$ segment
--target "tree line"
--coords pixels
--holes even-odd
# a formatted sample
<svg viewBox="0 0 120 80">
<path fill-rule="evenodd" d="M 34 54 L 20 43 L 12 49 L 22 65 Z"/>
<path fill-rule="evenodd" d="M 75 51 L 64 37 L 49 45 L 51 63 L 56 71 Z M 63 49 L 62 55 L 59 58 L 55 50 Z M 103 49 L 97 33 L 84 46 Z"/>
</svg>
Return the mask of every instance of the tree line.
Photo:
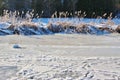
<svg viewBox="0 0 120 80">
<path fill-rule="evenodd" d="M 92 16 L 95 12 L 96 15 L 100 15 L 100 16 L 104 14 L 105 13 L 111 13 L 111 12 L 115 14 L 118 14 L 119 13 L 120 5 L 120 0 L 0 0 L 0 14 L 2 14 L 4 9 L 10 10 L 13 11 L 17 10 L 20 11 L 26 11 L 24 12 L 34 10 L 35 12 L 36 13 L 37 13 L 43 17 L 51 17 L 51 15 L 55 12 L 66 12 L 66 11 L 73 14 L 76 12 L 74 11 L 81 11 L 86 13 L 88 15 L 85 17 L 94 17 Z"/>
</svg>

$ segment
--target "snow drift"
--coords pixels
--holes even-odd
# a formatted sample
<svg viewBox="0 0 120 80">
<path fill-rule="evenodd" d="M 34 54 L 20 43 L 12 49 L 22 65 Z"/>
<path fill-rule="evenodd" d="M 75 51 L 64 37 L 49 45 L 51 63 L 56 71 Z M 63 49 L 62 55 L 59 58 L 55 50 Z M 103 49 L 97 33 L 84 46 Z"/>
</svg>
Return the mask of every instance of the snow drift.
<svg viewBox="0 0 120 80">
<path fill-rule="evenodd" d="M 26 22 L 28 23 L 15 24 L 17 25 L 6 23 L 0 23 L 0 35 L 11 35 L 15 34 L 22 35 L 39 35 L 55 33 L 65 33 L 70 34 L 74 33 L 81 34 L 92 34 L 99 35 L 104 34 L 115 33 L 117 33 L 115 32 L 120 33 L 120 26 L 118 25 L 109 25 L 111 26 L 104 24 L 99 24 L 83 23 L 73 24 L 69 22 L 63 22 L 49 23 L 43 26 L 42 25 L 44 24 L 40 24 L 32 22 Z"/>
</svg>

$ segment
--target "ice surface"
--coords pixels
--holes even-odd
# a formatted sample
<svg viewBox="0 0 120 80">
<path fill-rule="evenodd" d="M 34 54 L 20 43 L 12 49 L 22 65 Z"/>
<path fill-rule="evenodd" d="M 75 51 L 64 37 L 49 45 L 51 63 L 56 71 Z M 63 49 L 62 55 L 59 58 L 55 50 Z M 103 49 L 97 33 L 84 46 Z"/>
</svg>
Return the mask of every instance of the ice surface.
<svg viewBox="0 0 120 80">
<path fill-rule="evenodd" d="M 56 34 L 54 35 L 33 36 L 9 35 L 11 36 L 0 36 L 0 79 L 3 80 L 32 80 L 30 79 L 37 80 L 62 80 L 60 79 L 66 80 L 70 80 L 68 79 L 75 80 L 119 80 L 120 78 L 120 35 L 118 34 L 112 34 L 100 36 L 92 35 L 88 35 L 68 34 Z M 17 44 L 25 48 L 19 49 L 14 49 L 12 45 Z"/>
</svg>

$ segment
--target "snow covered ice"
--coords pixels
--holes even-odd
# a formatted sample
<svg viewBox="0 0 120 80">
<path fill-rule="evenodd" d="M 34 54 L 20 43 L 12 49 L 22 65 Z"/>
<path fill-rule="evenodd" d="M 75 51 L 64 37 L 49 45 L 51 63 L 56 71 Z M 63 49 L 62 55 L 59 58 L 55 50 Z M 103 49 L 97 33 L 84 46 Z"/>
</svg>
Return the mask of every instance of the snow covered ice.
<svg viewBox="0 0 120 80">
<path fill-rule="evenodd" d="M 0 36 L 0 79 L 3 80 L 49 80 L 62 80 L 60 79 L 67 80 L 98 80 L 96 79 L 103 80 L 119 80 L 120 78 L 120 43 L 119 38 L 120 40 L 119 34 L 103 35 L 104 36 L 88 35 L 68 34 L 56 34 L 54 35 L 31 36 L 22 36 L 14 35 L 4 36 Z M 12 46 L 17 43 L 21 45 L 19 46 L 26 47 L 22 49 L 14 49 Z"/>
</svg>

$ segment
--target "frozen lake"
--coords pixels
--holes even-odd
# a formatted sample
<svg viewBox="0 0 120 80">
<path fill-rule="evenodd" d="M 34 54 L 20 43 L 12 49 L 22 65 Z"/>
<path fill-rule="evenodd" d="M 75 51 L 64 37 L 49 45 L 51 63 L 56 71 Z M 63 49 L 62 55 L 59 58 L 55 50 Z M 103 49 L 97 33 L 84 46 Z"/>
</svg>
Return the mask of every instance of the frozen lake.
<svg viewBox="0 0 120 80">
<path fill-rule="evenodd" d="M 95 80 L 99 79 L 101 80 L 105 79 L 109 80 L 113 79 L 114 80 L 119 80 L 120 78 L 120 35 L 118 34 L 112 34 L 99 36 L 93 35 L 88 35 L 68 34 L 55 34 L 53 35 L 48 35 L 30 36 L 14 35 L 4 36 L 0 36 L 0 79 L 3 80 L 17 80 L 15 79 L 22 80 L 26 80 L 30 79 L 39 80 L 48 80 L 46 79 L 55 80 L 62 80 L 60 79 L 69 80 L 69 79 L 76 80 L 82 80 L 80 79 L 87 80 Z M 16 43 L 20 48 L 13 48 Z"/>
</svg>

